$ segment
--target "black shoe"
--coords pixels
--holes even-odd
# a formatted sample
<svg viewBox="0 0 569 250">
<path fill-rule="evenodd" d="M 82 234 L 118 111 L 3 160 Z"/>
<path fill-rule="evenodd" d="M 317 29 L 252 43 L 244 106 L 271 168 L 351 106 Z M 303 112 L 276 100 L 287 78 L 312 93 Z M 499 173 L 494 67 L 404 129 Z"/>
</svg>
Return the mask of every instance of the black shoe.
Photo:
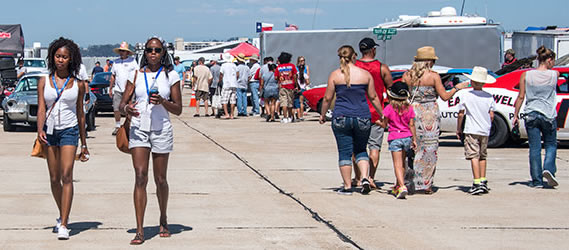
<svg viewBox="0 0 569 250">
<path fill-rule="evenodd" d="M 198 114 L 196 114 L 192 117 L 200 117 L 200 115 Z"/>
<path fill-rule="evenodd" d="M 481 185 L 480 183 L 481 187 L 485 190 L 485 193 L 488 193 L 489 190 L 491 190 L 488 186 L 488 182 L 486 179 L 485 181 L 481 181 Z"/>
<path fill-rule="evenodd" d="M 558 183 L 556 179 L 550 171 L 546 170 L 545 169 L 542 173 L 543 176 L 546 180 L 547 178 L 547 185 L 553 187 L 558 186 Z"/>
<path fill-rule="evenodd" d="M 480 187 L 481 185 L 479 184 L 473 184 L 471 188 L 470 188 L 468 192 L 469 192 L 469 194 L 473 195 L 477 195 L 482 193 L 485 191 Z"/>
<path fill-rule="evenodd" d="M 352 195 L 353 192 L 352 189 L 346 189 L 343 187 L 339 189 L 336 192 L 341 195 Z"/>
<path fill-rule="evenodd" d="M 280 119 L 278 113 L 275 113 L 275 119 Z"/>
<path fill-rule="evenodd" d="M 270 116 L 266 116 L 266 122 L 270 122 L 271 117 Z"/>
<path fill-rule="evenodd" d="M 370 190 L 371 192 L 371 187 L 369 182 L 365 177 L 362 181 L 362 188 L 361 193 L 365 195 L 365 194 L 369 194 Z"/>
</svg>

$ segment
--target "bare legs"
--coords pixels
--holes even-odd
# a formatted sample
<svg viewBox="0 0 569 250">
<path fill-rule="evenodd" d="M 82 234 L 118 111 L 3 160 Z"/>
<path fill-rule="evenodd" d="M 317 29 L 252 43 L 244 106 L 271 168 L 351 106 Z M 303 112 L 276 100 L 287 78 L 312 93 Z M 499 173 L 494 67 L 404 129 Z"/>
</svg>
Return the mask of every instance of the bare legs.
<svg viewBox="0 0 569 250">
<path fill-rule="evenodd" d="M 69 216 L 73 198 L 73 169 L 76 151 L 77 147 L 75 146 L 68 145 L 63 147 L 50 146 L 47 151 L 48 153 L 47 160 L 50 179 L 51 191 L 58 208 L 61 220 L 61 224 L 66 227 L 67 227 Z"/>
<path fill-rule="evenodd" d="M 225 117 L 223 118 L 229 119 L 233 119 L 234 117 L 234 112 L 235 104 L 230 104 L 230 109 L 228 112 L 228 104 L 226 103 L 227 104 L 223 104 L 223 108 L 225 113 Z"/>
<path fill-rule="evenodd" d="M 143 235 L 143 229 L 144 217 L 147 201 L 147 195 L 146 188 L 148 180 L 148 172 L 150 153 L 150 149 L 148 148 L 139 147 L 131 149 L 132 159 L 135 172 L 135 184 L 133 196 L 134 202 L 137 225 L 137 234 Z M 167 225 L 167 209 L 169 190 L 167 179 L 167 167 L 169 154 L 160 154 L 152 153 L 154 177 L 157 189 L 156 191 L 160 209 L 160 217 L 161 231 L 163 230 L 162 225 Z"/>
<path fill-rule="evenodd" d="M 396 187 L 405 186 L 404 178 L 405 174 L 405 171 L 404 160 L 406 156 L 406 152 L 404 151 L 392 151 L 392 156 L 394 168 L 394 170 L 396 178 Z"/>
<path fill-rule="evenodd" d="M 340 171 L 344 184 L 344 189 L 350 189 L 352 185 L 351 180 L 352 165 L 344 165 L 344 166 L 340 166 Z M 369 170 L 369 162 L 366 160 L 360 160 L 357 164 L 357 168 L 360 173 L 365 173 L 365 175 L 360 175 L 360 177 L 357 181 L 361 183 L 361 182 L 364 178 L 368 178 L 367 174 Z"/>
<path fill-rule="evenodd" d="M 479 179 L 482 177 L 486 177 L 486 160 L 481 160 L 473 158 L 472 160 L 471 158 L 471 165 L 474 179 Z"/>
</svg>

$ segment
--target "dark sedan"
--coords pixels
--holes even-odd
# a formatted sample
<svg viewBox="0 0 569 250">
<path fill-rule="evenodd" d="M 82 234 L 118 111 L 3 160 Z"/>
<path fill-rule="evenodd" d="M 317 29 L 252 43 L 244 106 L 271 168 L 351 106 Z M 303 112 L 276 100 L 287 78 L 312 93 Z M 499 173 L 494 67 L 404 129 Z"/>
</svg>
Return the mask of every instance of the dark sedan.
<svg viewBox="0 0 569 250">
<path fill-rule="evenodd" d="M 102 112 L 113 112 L 112 99 L 109 95 L 109 89 L 111 76 L 111 72 L 101 72 L 97 73 L 93 76 L 93 80 L 89 84 L 90 89 L 91 87 L 91 92 L 97 97 L 97 101 L 95 103 L 95 113 Z"/>
</svg>

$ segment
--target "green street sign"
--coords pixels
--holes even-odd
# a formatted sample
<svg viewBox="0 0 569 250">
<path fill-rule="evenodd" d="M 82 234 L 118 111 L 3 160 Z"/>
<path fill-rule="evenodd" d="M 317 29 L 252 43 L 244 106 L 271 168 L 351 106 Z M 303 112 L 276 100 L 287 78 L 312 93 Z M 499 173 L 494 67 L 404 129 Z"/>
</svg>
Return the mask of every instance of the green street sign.
<svg viewBox="0 0 569 250">
<path fill-rule="evenodd" d="M 374 34 L 377 35 L 378 40 L 391 40 L 393 36 L 397 34 L 397 30 L 396 29 L 388 28 L 389 29 L 381 28 L 374 28 L 373 31 Z"/>
</svg>

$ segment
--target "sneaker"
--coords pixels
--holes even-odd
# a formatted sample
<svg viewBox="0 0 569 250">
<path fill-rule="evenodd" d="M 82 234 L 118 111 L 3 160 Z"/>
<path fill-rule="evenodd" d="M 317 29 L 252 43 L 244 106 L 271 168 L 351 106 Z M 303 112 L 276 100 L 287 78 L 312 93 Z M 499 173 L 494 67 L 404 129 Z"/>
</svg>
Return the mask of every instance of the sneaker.
<svg viewBox="0 0 569 250">
<path fill-rule="evenodd" d="M 468 193 L 472 195 L 477 195 L 483 193 L 484 191 L 480 186 L 482 185 L 478 184 L 474 184 L 474 182 L 472 186 L 469 190 Z"/>
<path fill-rule="evenodd" d="M 484 193 L 489 193 L 489 190 L 491 189 L 488 188 L 486 183 L 482 182 L 481 183 L 479 187 L 483 192 Z"/>
<path fill-rule="evenodd" d="M 484 185 L 485 189 L 489 190 L 487 191 L 491 190 L 488 186 L 488 182 L 486 179 L 485 181 L 481 181 L 481 185 Z"/>
<path fill-rule="evenodd" d="M 115 127 L 115 128 L 112 133 L 113 136 L 117 136 L 116 135 L 119 129 L 119 127 Z"/>
<path fill-rule="evenodd" d="M 542 173 L 543 176 L 546 180 L 547 178 L 547 184 L 552 187 L 558 186 L 559 185 L 556 179 L 553 175 L 549 170 L 544 170 Z"/>
<path fill-rule="evenodd" d="M 352 189 L 346 189 L 343 187 L 339 189 L 336 192 L 341 195 L 352 195 L 353 192 Z"/>
<path fill-rule="evenodd" d="M 362 181 L 362 188 L 361 193 L 365 195 L 365 194 L 369 194 L 370 190 L 371 191 L 370 183 L 365 177 Z"/>
<path fill-rule="evenodd" d="M 54 233 L 58 233 L 58 229 L 61 225 L 61 219 L 59 218 L 56 219 L 56 224 L 53 229 L 52 232 Z"/>
<path fill-rule="evenodd" d="M 279 114 L 277 113 L 275 113 L 275 119 L 279 119 Z"/>
<path fill-rule="evenodd" d="M 59 240 L 65 240 L 69 239 L 69 230 L 64 226 L 60 225 L 58 228 L 58 231 L 57 236 Z"/>
<path fill-rule="evenodd" d="M 408 190 L 407 190 L 406 186 L 402 186 L 398 188 L 396 192 L 397 193 L 396 198 L 399 199 L 405 199 L 406 195 L 408 194 Z"/>
</svg>

